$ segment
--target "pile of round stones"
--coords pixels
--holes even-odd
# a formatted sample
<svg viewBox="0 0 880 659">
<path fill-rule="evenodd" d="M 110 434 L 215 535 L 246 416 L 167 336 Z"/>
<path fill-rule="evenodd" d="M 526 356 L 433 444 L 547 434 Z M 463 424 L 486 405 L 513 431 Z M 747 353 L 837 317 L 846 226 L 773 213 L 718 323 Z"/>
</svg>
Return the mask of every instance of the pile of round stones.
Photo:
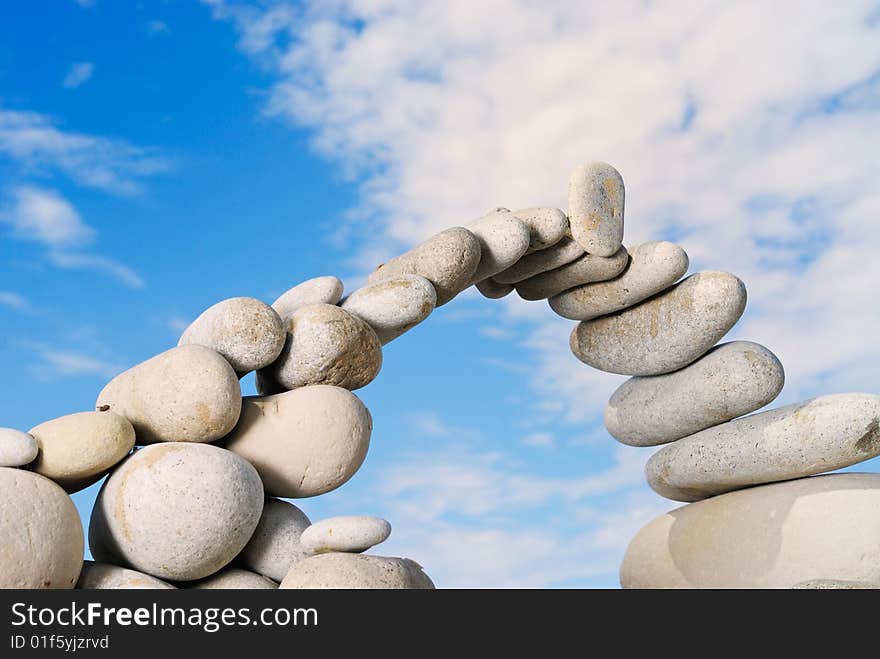
<svg viewBox="0 0 880 659">
<path fill-rule="evenodd" d="M 367 516 L 338 517 L 314 522 L 288 500 L 315 497 L 340 487 L 354 475 L 366 457 L 372 430 L 371 414 L 354 393 L 379 375 L 383 345 L 403 335 L 472 284 L 488 298 L 502 298 L 514 290 L 525 300 L 547 300 L 554 313 L 578 322 L 571 335 L 570 348 L 579 360 L 602 371 L 632 376 L 614 392 L 604 413 L 608 432 L 622 443 L 640 447 L 664 445 L 647 463 L 647 481 L 661 496 L 690 503 L 647 524 L 630 544 L 620 572 L 623 587 L 871 587 L 880 581 L 880 475 L 850 473 L 806 478 L 880 455 L 880 396 L 856 393 L 831 395 L 745 417 L 774 400 L 785 382 L 782 364 L 766 347 L 745 340 L 716 345 L 742 316 L 747 289 L 735 275 L 714 270 L 685 276 L 690 263 L 683 248 L 665 241 L 623 247 L 624 183 L 618 171 L 603 162 L 579 166 L 570 178 L 568 215 L 556 208 L 495 209 L 464 227 L 449 228 L 376 269 L 361 288 L 343 298 L 343 282 L 329 275 L 296 285 L 270 305 L 252 298 L 231 298 L 210 307 L 189 326 L 173 348 L 115 377 L 98 395 L 95 410 L 46 421 L 27 432 L 0 429 L 0 587 L 65 588 L 357 588 L 433 588 L 432 582 L 415 561 L 361 553 L 384 541 L 392 531 L 387 521 Z M 84 538 L 70 494 L 107 476 L 90 517 L 89 542 L 95 562 L 83 560 Z M 239 379 L 254 370 L 258 396 L 242 398 Z"/>
</svg>

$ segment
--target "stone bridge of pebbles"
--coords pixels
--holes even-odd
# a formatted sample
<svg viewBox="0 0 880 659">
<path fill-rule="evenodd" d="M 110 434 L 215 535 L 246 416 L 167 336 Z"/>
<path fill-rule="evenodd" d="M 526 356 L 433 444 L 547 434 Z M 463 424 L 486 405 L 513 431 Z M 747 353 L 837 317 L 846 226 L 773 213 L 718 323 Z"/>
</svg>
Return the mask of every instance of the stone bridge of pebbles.
<svg viewBox="0 0 880 659">
<path fill-rule="evenodd" d="M 619 441 L 632 446 L 664 445 L 647 462 L 647 482 L 661 496 L 689 503 L 647 524 L 629 545 L 620 573 L 623 587 L 871 587 L 880 581 L 880 474 L 819 475 L 880 454 L 880 396 L 860 393 L 836 394 L 744 417 L 774 400 L 784 384 L 783 366 L 767 348 L 744 340 L 715 345 L 742 316 L 747 290 L 735 275 L 711 270 L 684 277 L 690 264 L 683 248 L 665 241 L 623 248 L 624 183 L 611 165 L 592 163 L 578 167 L 570 178 L 568 215 L 556 208 L 495 209 L 467 226 L 448 229 L 376 269 L 363 287 L 343 298 L 343 285 L 336 277 L 319 277 L 294 286 L 270 306 L 254 298 L 229 298 L 207 309 L 182 334 L 179 345 L 115 377 L 98 395 L 96 409 L 47 421 L 26 432 L 0 430 L 0 587 L 46 588 L 290 588 L 337 587 L 432 588 L 432 582 L 415 561 L 361 553 L 389 537 L 389 523 L 370 516 L 337 517 L 313 523 L 290 500 L 318 496 L 340 487 L 356 473 L 366 456 L 372 429 L 371 414 L 353 392 L 380 373 L 383 345 L 403 335 L 472 284 L 489 299 L 515 292 L 526 300 L 548 299 L 551 310 L 576 322 L 569 345 L 577 359 L 602 371 L 633 376 L 613 393 L 604 414 L 607 430 Z M 83 561 L 84 534 L 70 495 L 109 474 L 90 515 L 89 542 L 95 561 Z M 238 378 L 254 370 L 259 396 L 242 398 Z"/>
</svg>

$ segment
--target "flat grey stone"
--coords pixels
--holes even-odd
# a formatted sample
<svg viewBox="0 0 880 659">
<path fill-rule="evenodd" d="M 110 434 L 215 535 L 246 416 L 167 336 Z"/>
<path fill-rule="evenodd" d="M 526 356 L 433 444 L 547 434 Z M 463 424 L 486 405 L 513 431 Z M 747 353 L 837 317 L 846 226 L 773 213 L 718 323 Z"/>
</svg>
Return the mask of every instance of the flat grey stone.
<svg viewBox="0 0 880 659">
<path fill-rule="evenodd" d="M 578 166 L 572 173 L 569 182 L 569 222 L 572 236 L 586 252 L 599 256 L 611 256 L 620 248 L 623 239 L 625 190 L 622 177 L 615 168 L 605 162 L 593 162 Z"/>
<path fill-rule="evenodd" d="M 410 559 L 346 553 L 325 553 L 308 558 L 295 564 L 280 585 L 280 589 L 434 589 L 434 584 L 418 564 Z"/>
<path fill-rule="evenodd" d="M 39 449 L 38 443 L 30 434 L 11 428 L 0 428 L 0 467 L 19 467 L 27 465 L 37 457 Z"/>
<path fill-rule="evenodd" d="M 641 244 L 629 250 L 630 257 L 627 267 L 620 275 L 611 280 L 586 284 L 561 293 L 551 298 L 549 302 L 552 310 L 562 317 L 574 320 L 587 320 L 628 308 L 671 286 L 687 272 L 689 260 L 683 249 L 670 242 L 651 242 Z"/>
<path fill-rule="evenodd" d="M 613 314 L 579 323 L 571 334 L 570 346 L 577 359 L 602 371 L 633 376 L 659 375 L 683 368 L 707 352 L 740 318 L 746 306 L 746 290 L 744 284 L 731 273 L 707 271 L 692 275 L 668 290 L 635 306 Z"/>
<path fill-rule="evenodd" d="M 800 479 L 740 490 L 681 507 L 654 519 L 638 532 L 627 548 L 620 571 L 621 585 L 625 588 L 790 588 L 805 581 L 826 579 L 872 583 L 880 583 L 880 474 L 846 473 Z"/>
<path fill-rule="evenodd" d="M 221 301 L 206 310 L 188 326 L 180 338 L 178 345 L 201 345 L 213 349 L 224 357 L 238 374 L 243 374 L 269 365 L 277 358 L 284 344 L 285 334 L 281 319 L 272 307 L 254 298 L 238 297 Z"/>
<path fill-rule="evenodd" d="M 480 246 L 480 261 L 471 281 L 476 283 L 500 272 L 514 264 L 528 249 L 530 242 L 530 231 L 527 225 L 508 211 L 490 213 L 465 227 L 478 239 Z"/>
<path fill-rule="evenodd" d="M 307 515 L 295 505 L 283 500 L 268 498 L 265 503 L 260 520 L 250 540 L 238 557 L 238 562 L 247 569 L 265 576 L 279 583 L 295 563 L 309 556 L 310 552 L 303 548 L 300 541 L 302 533 L 311 523 Z"/>
<path fill-rule="evenodd" d="M 371 516 L 338 516 L 321 520 L 308 527 L 302 534 L 301 542 L 304 548 L 313 553 L 342 552 L 359 553 L 385 541 L 391 533 L 391 524 L 383 519 Z"/>
<path fill-rule="evenodd" d="M 500 299 L 511 293 L 515 289 L 512 285 L 496 283 L 492 278 L 488 278 L 476 283 L 475 286 L 480 293 L 485 297 L 489 299 Z"/>
<path fill-rule="evenodd" d="M 585 254 L 574 261 L 557 269 L 542 273 L 520 282 L 515 285 L 515 289 L 520 297 L 526 300 L 537 300 L 549 298 L 567 289 L 590 282 L 602 281 L 616 277 L 626 266 L 629 258 L 625 248 L 621 247 L 612 257 L 603 257 L 590 254 Z"/>
<path fill-rule="evenodd" d="M 752 342 L 738 341 L 719 345 L 687 367 L 664 375 L 631 378 L 621 385 L 613 394 L 605 410 L 605 425 L 611 435 L 623 443 L 634 446 L 652 446 L 667 443 L 752 412 L 770 403 L 783 388 L 785 377 L 782 365 L 773 353 L 764 347 Z"/>
<path fill-rule="evenodd" d="M 443 306 L 471 284 L 480 262 L 481 256 L 480 242 L 474 234 L 462 227 L 454 227 L 437 234 L 408 252 L 392 259 L 379 267 L 369 276 L 366 283 L 370 284 L 392 276 L 407 274 L 414 274 L 422 276 L 431 282 L 435 289 L 437 298 L 437 306 Z"/>
<path fill-rule="evenodd" d="M 646 466 L 646 475 L 650 486 L 662 496 L 679 501 L 693 501 L 748 486 L 803 477 L 842 468 L 880 455 L 880 395 L 851 393 L 830 395 L 741 418 L 713 427 L 667 445 L 652 456 Z"/>
<path fill-rule="evenodd" d="M 427 318 L 434 309 L 436 302 L 436 293 L 431 283 L 426 279 L 418 275 L 407 274 L 389 278 L 363 287 L 345 298 L 340 304 L 341 308 L 364 321 L 373 328 L 381 344 L 386 344 L 414 327 Z"/>
<path fill-rule="evenodd" d="M 492 277 L 493 281 L 499 284 L 516 284 L 542 273 L 554 270 L 584 256 L 586 252 L 572 238 L 563 238 L 557 243 L 550 247 L 523 257 L 508 269 Z"/>
</svg>

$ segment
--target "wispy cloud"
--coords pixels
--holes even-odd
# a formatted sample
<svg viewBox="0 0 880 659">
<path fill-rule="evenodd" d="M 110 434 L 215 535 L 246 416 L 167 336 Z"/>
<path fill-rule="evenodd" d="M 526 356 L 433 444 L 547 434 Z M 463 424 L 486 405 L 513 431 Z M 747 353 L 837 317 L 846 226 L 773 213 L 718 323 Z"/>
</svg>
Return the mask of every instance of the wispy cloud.
<svg viewBox="0 0 880 659">
<path fill-rule="evenodd" d="M 63 79 L 61 85 L 66 89 L 76 89 L 89 80 L 92 76 L 95 68 L 93 62 L 74 62 L 68 72 Z"/>
<path fill-rule="evenodd" d="M 161 20 L 150 20 L 146 26 L 147 35 L 151 38 L 170 34 L 170 29 L 167 23 Z"/>
<path fill-rule="evenodd" d="M 50 117 L 36 113 L 16 111 L 0 108 L 0 154 L 18 164 L 23 175 L 45 176 L 55 172 L 60 172 L 82 185 L 120 194 L 133 194 L 141 191 L 143 178 L 170 171 L 172 162 L 151 149 L 135 146 L 128 142 L 60 129 Z"/>
<path fill-rule="evenodd" d="M 83 250 L 96 242 L 97 233 L 92 227 L 85 223 L 76 208 L 66 199 L 54 190 L 32 186 L 19 186 L 11 190 L 10 200 L 4 207 L 0 207 L 0 223 L 10 225 L 13 238 L 39 243 L 46 247 L 48 260 L 58 267 L 70 269 L 88 269 L 100 271 L 133 288 L 144 287 L 144 281 L 136 272 L 115 260 L 88 252 Z"/>
<path fill-rule="evenodd" d="M 31 369 L 32 375 L 40 381 L 52 381 L 67 377 L 92 377 L 111 378 L 123 370 L 121 365 L 96 354 L 76 349 L 61 348 L 42 343 L 35 342 L 25 344 L 35 354 L 36 360 Z"/>
<path fill-rule="evenodd" d="M 24 297 L 17 293 L 9 291 L 0 290 L 0 305 L 6 306 L 15 309 L 24 309 L 27 307 L 27 303 Z"/>
<path fill-rule="evenodd" d="M 544 432 L 537 432 L 526 435 L 521 441 L 524 445 L 537 448 L 547 448 L 555 446 L 555 442 L 553 437 L 550 433 Z"/>
</svg>

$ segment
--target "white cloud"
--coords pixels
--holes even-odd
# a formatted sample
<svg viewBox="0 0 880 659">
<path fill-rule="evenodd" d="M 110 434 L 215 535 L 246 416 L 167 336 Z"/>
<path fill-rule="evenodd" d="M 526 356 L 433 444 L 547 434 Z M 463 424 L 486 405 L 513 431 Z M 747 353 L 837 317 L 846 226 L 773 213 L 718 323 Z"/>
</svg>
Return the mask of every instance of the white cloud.
<svg viewBox="0 0 880 659">
<path fill-rule="evenodd" d="M 12 191 L 12 207 L 0 215 L 0 219 L 10 224 L 17 238 L 43 243 L 52 248 L 63 248 L 91 243 L 95 235 L 94 230 L 85 224 L 73 205 L 55 191 L 29 186 L 19 186 Z"/>
<path fill-rule="evenodd" d="M 521 440 L 524 445 L 539 448 L 547 448 L 555 446 L 555 442 L 553 437 L 550 433 L 544 432 L 535 432 L 527 435 Z"/>
<path fill-rule="evenodd" d="M 0 290 L 0 304 L 15 309 L 23 309 L 27 307 L 27 303 L 24 297 L 17 293 L 8 291 Z"/>
<path fill-rule="evenodd" d="M 42 345 L 38 350 L 38 356 L 41 361 L 33 367 L 34 375 L 43 380 L 54 380 L 60 377 L 98 376 L 104 378 L 112 378 L 124 369 L 117 364 L 106 361 L 93 355 L 76 351 L 52 348 Z"/>
<path fill-rule="evenodd" d="M 151 37 L 155 37 L 170 34 L 170 28 L 164 21 L 158 20 L 152 20 L 148 22 L 146 27 L 147 35 Z"/>
<path fill-rule="evenodd" d="M 167 328 L 174 334 L 178 336 L 193 322 L 179 316 L 173 316 L 167 319 L 166 324 Z"/>
<path fill-rule="evenodd" d="M 80 184 L 119 194 L 135 194 L 142 190 L 142 179 L 171 170 L 172 163 L 152 150 L 132 145 L 128 142 L 59 129 L 50 117 L 36 113 L 9 110 L 0 107 L 0 154 L 18 164 L 23 175 L 44 176 L 58 170 Z"/>
<path fill-rule="evenodd" d="M 144 287 L 144 280 L 130 268 L 110 258 L 82 251 L 96 241 L 97 232 L 85 223 L 77 210 L 69 201 L 53 190 L 31 186 L 19 186 L 11 190 L 11 201 L 6 208 L 0 209 L 0 223 L 10 224 L 13 237 L 46 245 L 48 260 L 58 267 L 69 269 L 88 269 L 102 272 L 132 288 Z"/>
<path fill-rule="evenodd" d="M 682 243 L 696 268 L 729 269 L 742 277 L 749 288 L 749 309 L 732 336 L 766 343 L 785 363 L 788 379 L 782 402 L 829 391 L 875 389 L 880 357 L 876 303 L 880 242 L 875 132 L 880 108 L 880 25 L 876 3 L 702 2 L 535 3 L 527 0 L 453 1 L 441 3 L 395 3 L 390 0 L 339 0 L 329 3 L 274 3 L 265 8 L 211 0 L 215 16 L 237 23 L 243 50 L 276 73 L 266 111 L 315 131 L 315 146 L 361 183 L 361 203 L 348 216 L 355 265 L 365 268 L 445 227 L 463 223 L 492 206 L 564 205 L 568 174 L 578 162 L 601 158 L 620 168 L 627 185 L 627 244 L 664 237 Z M 556 566 L 619 562 L 620 534 L 633 532 L 625 506 L 602 520 L 604 530 L 579 541 L 577 558 L 568 553 L 571 544 L 548 541 L 533 529 L 481 531 L 444 519 L 433 526 L 439 541 L 417 526 L 411 539 L 453 573 L 469 571 L 473 557 L 454 553 L 454 541 L 478 553 L 489 545 L 492 560 L 476 563 L 490 581 L 509 583 L 526 570 L 537 582 L 554 578 Z M 583 367 L 567 350 L 570 323 L 553 317 L 546 304 L 528 304 L 508 298 L 499 305 L 531 356 L 517 355 L 537 393 L 535 413 L 561 416 L 570 423 L 598 423 L 606 399 L 621 378 Z M 512 484 L 485 455 L 480 474 L 425 465 L 434 482 L 448 477 L 469 496 L 446 490 L 423 499 L 429 510 L 443 509 L 445 499 L 473 508 Z M 576 483 L 535 483 L 573 501 L 612 482 L 630 483 L 634 510 L 671 507 L 646 492 L 635 469 L 622 467 Z M 632 449 L 613 449 L 621 466 Z"/>
<path fill-rule="evenodd" d="M 62 86 L 66 89 L 75 89 L 79 87 L 90 79 L 94 72 L 94 64 L 91 62 L 76 62 L 72 64 L 70 69 L 62 81 Z"/>
</svg>

